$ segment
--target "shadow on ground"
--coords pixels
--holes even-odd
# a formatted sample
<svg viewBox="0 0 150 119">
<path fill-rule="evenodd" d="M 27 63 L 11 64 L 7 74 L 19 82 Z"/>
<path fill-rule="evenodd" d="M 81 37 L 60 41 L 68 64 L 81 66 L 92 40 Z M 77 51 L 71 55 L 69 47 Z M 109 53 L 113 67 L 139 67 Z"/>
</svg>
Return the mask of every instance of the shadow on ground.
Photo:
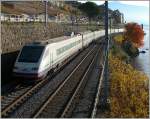
<svg viewBox="0 0 150 119">
<path fill-rule="evenodd" d="M 4 53 L 6 54 L 1 54 L 1 84 L 2 86 L 10 82 L 12 82 L 12 78 L 13 80 L 12 75 L 12 70 L 16 59 L 19 52 L 20 51 L 14 51 L 16 52 Z"/>
</svg>

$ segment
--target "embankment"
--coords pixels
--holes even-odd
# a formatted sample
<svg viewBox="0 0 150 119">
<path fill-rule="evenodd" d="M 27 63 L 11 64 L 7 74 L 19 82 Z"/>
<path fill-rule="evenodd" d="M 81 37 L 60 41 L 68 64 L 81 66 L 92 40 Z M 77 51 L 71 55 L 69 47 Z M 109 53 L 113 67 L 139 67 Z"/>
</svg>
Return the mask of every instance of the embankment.
<svg viewBox="0 0 150 119">
<path fill-rule="evenodd" d="M 128 118 L 147 118 L 149 114 L 149 89 L 148 85 L 149 83 L 149 79 L 147 75 L 142 72 L 134 68 L 133 67 L 130 63 L 130 59 L 133 57 L 129 57 L 129 55 L 125 52 L 123 48 L 119 47 L 122 44 L 118 45 L 115 41 L 114 43 L 110 50 L 109 57 L 109 64 L 110 88 L 110 93 L 109 97 L 110 101 L 110 109 L 107 114 L 106 117 L 119 118 L 117 117 Z M 114 41 L 117 39 L 117 41 L 120 41 L 119 37 L 118 37 L 114 37 Z"/>
</svg>

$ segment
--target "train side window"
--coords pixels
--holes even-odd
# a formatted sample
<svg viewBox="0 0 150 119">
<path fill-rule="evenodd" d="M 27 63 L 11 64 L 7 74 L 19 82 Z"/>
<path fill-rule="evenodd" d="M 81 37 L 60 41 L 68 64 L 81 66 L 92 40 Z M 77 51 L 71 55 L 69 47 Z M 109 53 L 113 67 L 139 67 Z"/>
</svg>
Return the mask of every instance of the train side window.
<svg viewBox="0 0 150 119">
<path fill-rule="evenodd" d="M 57 49 L 56 53 L 57 51 L 57 55 L 58 55 L 70 49 L 75 46 L 79 43 L 81 42 L 79 41 L 75 41 L 77 42 L 74 42 L 63 47 L 58 49 Z"/>
</svg>

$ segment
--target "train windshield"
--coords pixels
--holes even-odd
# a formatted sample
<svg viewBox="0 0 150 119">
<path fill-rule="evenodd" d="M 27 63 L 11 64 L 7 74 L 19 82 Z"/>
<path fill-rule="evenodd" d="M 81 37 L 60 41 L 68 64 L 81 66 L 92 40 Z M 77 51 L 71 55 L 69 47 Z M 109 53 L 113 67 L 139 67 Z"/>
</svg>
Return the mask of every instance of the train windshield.
<svg viewBox="0 0 150 119">
<path fill-rule="evenodd" d="M 27 62 L 34 63 L 38 62 L 39 59 L 43 51 L 44 47 L 45 46 L 24 46 L 19 57 L 18 62 Z"/>
</svg>

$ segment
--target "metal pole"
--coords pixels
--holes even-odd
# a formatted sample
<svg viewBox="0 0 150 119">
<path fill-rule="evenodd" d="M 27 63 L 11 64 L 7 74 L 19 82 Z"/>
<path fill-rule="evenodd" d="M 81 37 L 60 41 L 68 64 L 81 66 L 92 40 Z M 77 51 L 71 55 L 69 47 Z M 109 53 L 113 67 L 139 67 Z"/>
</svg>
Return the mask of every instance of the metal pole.
<svg viewBox="0 0 150 119">
<path fill-rule="evenodd" d="M 107 60 L 108 46 L 108 1 L 105 1 L 105 33 L 106 47 L 106 60 Z"/>
<path fill-rule="evenodd" d="M 108 40 L 108 1 L 105 1 L 105 39 Z"/>
<path fill-rule="evenodd" d="M 105 107 L 107 107 L 107 103 L 108 91 L 108 59 L 109 45 L 108 30 L 108 1 L 105 1 L 105 37 L 106 43 L 106 47 L 105 51 L 106 49 L 105 53 L 106 51 L 105 56 L 105 70 L 104 79 L 105 81 L 104 80 L 106 88 L 105 89 L 104 104 Z"/>
<path fill-rule="evenodd" d="M 141 24 L 142 30 L 143 28 L 143 24 Z"/>
<path fill-rule="evenodd" d="M 77 18 L 77 22 L 76 20 L 77 24 L 77 32 L 79 32 L 79 27 L 78 20 L 78 16 Z"/>
<path fill-rule="evenodd" d="M 45 27 L 47 27 L 47 1 L 45 1 Z"/>
<path fill-rule="evenodd" d="M 110 36 L 111 34 L 111 16 L 109 20 L 110 20 Z"/>
</svg>

